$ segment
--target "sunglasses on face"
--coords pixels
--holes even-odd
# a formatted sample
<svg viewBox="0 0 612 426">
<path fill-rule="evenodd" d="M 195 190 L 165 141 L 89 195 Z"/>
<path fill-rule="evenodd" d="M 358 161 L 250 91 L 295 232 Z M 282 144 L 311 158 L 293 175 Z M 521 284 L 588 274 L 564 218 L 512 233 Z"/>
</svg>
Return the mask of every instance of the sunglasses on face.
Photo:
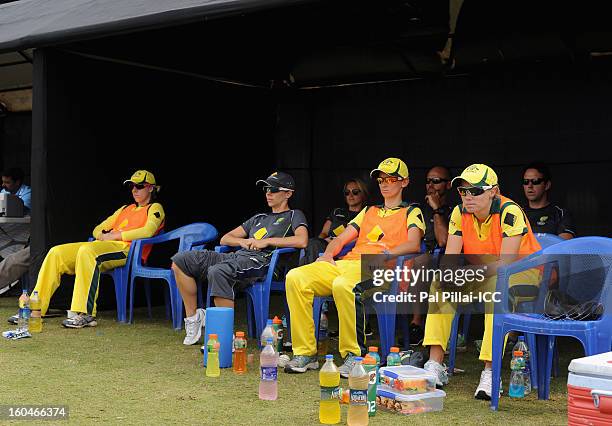
<svg viewBox="0 0 612 426">
<path fill-rule="evenodd" d="M 523 185 L 527 186 L 530 183 L 534 185 L 539 185 L 545 182 L 546 180 L 543 178 L 539 178 L 535 179 L 523 179 Z"/>
<path fill-rule="evenodd" d="M 141 190 L 147 187 L 147 184 L 142 184 L 144 183 L 137 184 L 130 182 L 129 185 L 130 190 L 134 189 L 135 187 L 137 190 Z"/>
<path fill-rule="evenodd" d="M 464 196 L 468 195 L 474 197 L 482 195 L 485 191 L 492 188 L 491 186 L 483 187 L 475 187 L 471 186 L 473 187 L 459 187 L 457 188 L 460 195 L 460 196 Z"/>
<path fill-rule="evenodd" d="M 282 191 L 291 191 L 291 190 L 281 187 L 268 186 L 264 186 L 263 189 L 264 193 L 271 193 L 275 194 Z"/>
<path fill-rule="evenodd" d="M 430 184 L 431 183 L 435 184 L 439 184 L 443 182 L 447 182 L 450 180 L 436 177 L 433 178 L 426 178 L 426 184 Z"/>
<path fill-rule="evenodd" d="M 386 183 L 388 184 L 392 184 L 397 182 L 403 179 L 404 178 L 392 176 L 387 176 L 389 177 L 379 177 L 377 178 L 377 182 L 380 184 Z"/>
<path fill-rule="evenodd" d="M 352 195 L 356 196 L 360 194 L 361 193 L 361 189 L 354 189 L 350 190 L 344 190 L 344 195 L 347 196 L 352 193 Z"/>
</svg>

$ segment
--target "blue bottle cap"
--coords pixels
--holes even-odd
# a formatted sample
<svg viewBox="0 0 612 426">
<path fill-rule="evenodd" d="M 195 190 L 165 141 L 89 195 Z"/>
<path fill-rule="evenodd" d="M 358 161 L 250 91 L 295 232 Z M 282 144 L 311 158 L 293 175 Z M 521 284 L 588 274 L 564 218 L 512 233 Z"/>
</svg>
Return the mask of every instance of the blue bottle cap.
<svg viewBox="0 0 612 426">
<path fill-rule="evenodd" d="M 332 361 L 334 356 L 332 354 L 328 354 L 325 356 L 326 360 L 329 360 L 332 359 Z"/>
<path fill-rule="evenodd" d="M 273 321 L 272 319 L 268 319 L 267 321 L 267 325 L 273 325 Z"/>
<path fill-rule="evenodd" d="M 363 357 L 359 356 L 360 357 L 356 357 L 353 359 L 357 362 L 361 362 L 363 361 Z"/>
<path fill-rule="evenodd" d="M 271 338 L 267 338 L 267 344 L 268 344 L 272 345 L 273 343 L 273 339 Z"/>
<path fill-rule="evenodd" d="M 522 335 L 518 337 L 519 342 L 520 341 L 524 341 L 525 339 L 526 338 Z"/>
</svg>

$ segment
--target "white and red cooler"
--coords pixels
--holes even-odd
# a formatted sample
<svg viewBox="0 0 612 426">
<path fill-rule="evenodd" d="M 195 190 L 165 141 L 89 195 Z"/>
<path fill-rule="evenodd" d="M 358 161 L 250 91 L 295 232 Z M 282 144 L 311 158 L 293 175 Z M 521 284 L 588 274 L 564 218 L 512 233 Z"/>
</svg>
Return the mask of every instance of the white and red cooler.
<svg viewBox="0 0 612 426">
<path fill-rule="evenodd" d="M 612 425 L 612 352 L 571 360 L 569 367 L 568 382 L 568 425 L 588 425 L 597 426 Z"/>
</svg>

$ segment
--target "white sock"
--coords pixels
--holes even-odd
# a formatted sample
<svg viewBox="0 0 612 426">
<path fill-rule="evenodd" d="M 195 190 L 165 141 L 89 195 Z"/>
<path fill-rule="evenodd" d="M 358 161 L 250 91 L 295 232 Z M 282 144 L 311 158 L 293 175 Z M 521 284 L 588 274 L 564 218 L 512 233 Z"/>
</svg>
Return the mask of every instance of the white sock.
<svg viewBox="0 0 612 426">
<path fill-rule="evenodd" d="M 186 317 L 186 319 L 193 321 L 195 321 L 197 318 L 197 312 L 196 310 L 196 314 L 193 315 L 189 317 Z"/>
</svg>

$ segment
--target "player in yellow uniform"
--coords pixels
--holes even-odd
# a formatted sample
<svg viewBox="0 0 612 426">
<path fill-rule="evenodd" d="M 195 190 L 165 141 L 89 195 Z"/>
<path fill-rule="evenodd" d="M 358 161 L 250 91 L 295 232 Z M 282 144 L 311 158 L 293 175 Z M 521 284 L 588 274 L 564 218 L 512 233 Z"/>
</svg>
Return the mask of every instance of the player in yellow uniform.
<svg viewBox="0 0 612 426">
<path fill-rule="evenodd" d="M 365 208 L 353 219 L 341 234 L 330 242 L 322 256 L 314 263 L 293 269 L 287 274 L 286 281 L 287 300 L 291 315 L 291 332 L 294 358 L 284 367 L 286 373 L 301 373 L 318 368 L 317 352 L 313 317 L 313 297 L 318 296 L 333 296 L 338 311 L 339 323 L 339 351 L 345 362 L 339 369 L 342 376 L 347 377 L 355 362 L 354 358 L 365 353 L 365 318 L 360 284 L 363 280 L 361 272 L 361 255 L 374 254 L 385 254 L 388 258 L 419 251 L 425 227 L 420 207 L 402 202 L 402 191 L 409 184 L 407 164 L 397 158 L 388 158 L 370 173 L 372 177 L 377 179 L 384 204 Z M 344 245 L 356 239 L 355 247 L 341 260 L 333 261 Z"/>
<path fill-rule="evenodd" d="M 445 256 L 465 254 L 466 258 L 477 259 L 478 264 L 487 257 L 486 270 L 482 279 L 465 286 L 473 293 L 495 291 L 498 267 L 540 250 L 540 246 L 535 238 L 525 214 L 516 203 L 500 194 L 497 176 L 493 169 L 483 164 L 475 164 L 466 168 L 461 175 L 452 180 L 462 181 L 458 189 L 463 203 L 455 207 L 451 215 Z M 456 307 L 454 303 L 442 300 L 442 283 L 434 282 L 431 289 L 431 293 L 437 293 L 438 299 L 430 302 L 423 345 L 430 347 L 430 358 L 424 368 L 437 376 L 437 385 L 441 386 L 448 382 L 446 369 L 442 364 L 445 349 L 449 338 Z M 485 329 L 479 358 L 486 363 L 475 395 L 477 399 L 491 400 L 492 374 L 491 370 L 492 350 L 493 315 L 490 303 L 485 312 Z M 537 285 L 539 281 L 539 270 L 535 269 L 513 275 L 510 280 L 510 284 L 524 284 Z M 450 284 L 449 292 L 460 289 Z"/>
<path fill-rule="evenodd" d="M 129 184 L 134 203 L 120 208 L 104 221 L 94 228 L 93 233 L 94 241 L 63 244 L 51 248 L 45 258 L 39 273 L 36 285 L 33 291 L 38 291 L 41 302 L 41 314 L 45 314 L 52 296 L 59 286 L 62 273 L 75 275 L 75 282 L 69 318 L 63 321 L 64 326 L 70 328 L 79 328 L 98 325 L 95 318 L 100 276 L 102 272 L 125 265 L 130 245 L 133 240 L 150 237 L 156 234 L 163 227 L 165 215 L 161 204 L 154 202 L 158 189 L 154 175 L 146 170 L 138 170 L 123 184 Z"/>
</svg>

